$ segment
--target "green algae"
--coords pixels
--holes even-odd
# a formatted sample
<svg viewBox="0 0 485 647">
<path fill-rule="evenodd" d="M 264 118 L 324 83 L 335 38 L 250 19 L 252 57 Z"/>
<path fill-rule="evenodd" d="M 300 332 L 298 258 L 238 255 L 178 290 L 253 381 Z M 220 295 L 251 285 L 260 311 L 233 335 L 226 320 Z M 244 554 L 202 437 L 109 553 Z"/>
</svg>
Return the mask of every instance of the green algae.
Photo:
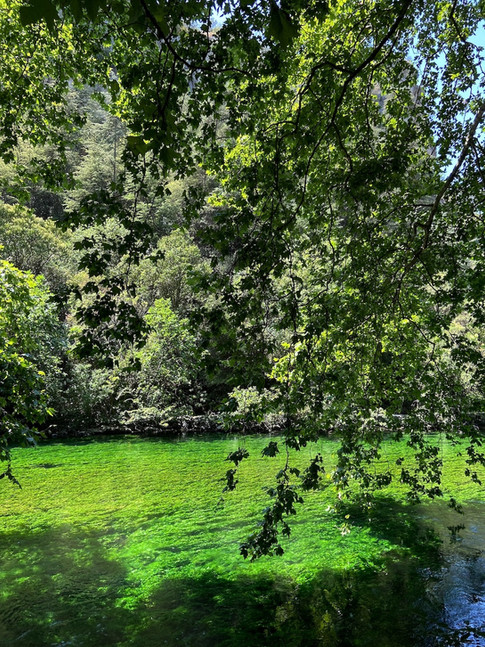
<svg viewBox="0 0 485 647">
<path fill-rule="evenodd" d="M 334 512 L 335 493 L 332 486 L 305 496 L 306 502 L 294 521 L 292 536 L 284 541 L 285 555 L 281 558 L 264 558 L 254 563 L 242 560 L 237 547 L 254 528 L 268 499 L 262 486 L 270 484 L 285 458 L 261 458 L 265 438 L 191 439 L 174 442 L 130 437 L 119 439 L 49 443 L 35 449 L 16 449 L 13 453 L 16 473 L 23 489 L 2 485 L 0 492 L 0 548 L 3 554 L 0 575 L 0 645 L 55 645 L 275 645 L 372 644 L 372 630 L 365 638 L 357 627 L 375 625 L 384 646 L 383 613 L 389 622 L 390 644 L 400 645 L 395 628 L 403 620 L 384 605 L 390 602 L 382 592 L 403 579 L 412 585 L 406 594 L 411 605 L 421 584 L 414 576 L 417 561 L 437 559 L 438 538 L 415 509 L 405 503 L 405 492 L 397 482 L 380 494 L 371 515 L 351 508 Z M 458 500 L 483 501 L 481 488 L 464 477 L 464 458 L 438 438 L 445 465 L 444 486 Z M 238 491 L 221 496 L 226 455 L 244 442 L 252 457 L 240 466 Z M 316 451 L 322 452 L 328 472 L 336 462 L 337 443 L 323 440 L 292 457 L 295 464 L 303 466 Z M 410 449 L 403 443 L 384 447 L 382 468 Z M 371 606 L 375 609 L 370 620 L 363 611 Z M 387 580 L 376 579 L 378 572 L 386 572 Z M 404 620 L 402 635 L 408 635 L 409 628 Z M 347 644 L 341 633 L 355 637 Z"/>
</svg>

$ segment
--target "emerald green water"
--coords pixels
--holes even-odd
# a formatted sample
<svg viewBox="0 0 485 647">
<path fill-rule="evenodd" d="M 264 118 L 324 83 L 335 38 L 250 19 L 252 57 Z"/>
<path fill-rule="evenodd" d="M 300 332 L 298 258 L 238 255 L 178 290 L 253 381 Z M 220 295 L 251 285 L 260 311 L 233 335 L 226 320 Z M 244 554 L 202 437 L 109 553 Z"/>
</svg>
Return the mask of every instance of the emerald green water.
<svg viewBox="0 0 485 647">
<path fill-rule="evenodd" d="M 269 484 L 285 459 L 260 458 L 265 438 L 227 439 L 193 439 L 174 441 L 132 438 L 50 443 L 34 449 L 14 449 L 14 467 L 23 489 L 0 482 L 0 646 L 67 645 L 93 647 L 100 645 L 140 646 L 177 645 L 204 646 L 388 645 L 485 645 L 479 633 L 485 629 L 485 499 L 481 489 L 463 476 L 464 462 L 448 445 L 442 445 L 445 487 L 462 502 L 471 501 L 464 519 L 441 504 L 408 507 L 398 486 L 383 492 L 370 518 L 350 509 L 337 513 L 331 509 L 336 497 L 332 489 L 306 495 L 306 504 L 293 522 L 292 536 L 284 542 L 285 556 L 250 563 L 239 557 L 238 546 L 254 528 L 268 499 L 261 486 Z M 252 457 L 241 465 L 238 490 L 221 498 L 227 455 L 244 442 Z M 294 456 L 294 463 L 304 465 L 316 450 L 322 453 L 329 471 L 335 462 L 336 443 L 324 440 Z M 406 451 L 404 444 L 386 449 L 384 461 L 391 461 Z M 452 544 L 446 527 L 462 523 L 467 527 Z M 468 622 L 478 627 L 468 644 L 462 634 Z"/>
</svg>

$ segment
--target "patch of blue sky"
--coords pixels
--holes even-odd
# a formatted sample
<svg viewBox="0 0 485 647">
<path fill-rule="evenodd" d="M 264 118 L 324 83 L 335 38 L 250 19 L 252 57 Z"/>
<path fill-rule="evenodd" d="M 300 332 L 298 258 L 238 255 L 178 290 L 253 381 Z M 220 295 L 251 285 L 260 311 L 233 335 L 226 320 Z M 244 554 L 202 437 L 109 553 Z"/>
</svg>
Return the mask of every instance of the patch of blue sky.
<svg viewBox="0 0 485 647">
<path fill-rule="evenodd" d="M 478 24 L 476 31 L 467 38 L 468 42 L 475 46 L 473 55 L 476 61 L 476 81 L 466 91 L 456 90 L 458 95 L 463 99 L 463 108 L 456 116 L 464 125 L 473 121 L 478 107 L 485 101 L 485 20 Z M 433 68 L 437 75 L 435 80 L 437 93 L 435 106 L 438 114 L 442 91 L 448 88 L 444 85 L 454 82 L 443 76 L 447 66 L 446 52 L 445 48 L 437 51 L 434 60 L 424 60 L 421 56 L 416 42 L 409 53 L 410 62 L 416 66 L 420 86 L 425 93 L 429 80 L 429 67 Z M 450 150 L 447 158 L 443 162 L 442 172 L 444 177 L 448 176 L 454 167 L 461 153 L 463 142 L 457 140 Z M 476 131 L 475 136 L 479 141 L 484 142 L 485 138 L 485 127 L 483 126 Z"/>
</svg>

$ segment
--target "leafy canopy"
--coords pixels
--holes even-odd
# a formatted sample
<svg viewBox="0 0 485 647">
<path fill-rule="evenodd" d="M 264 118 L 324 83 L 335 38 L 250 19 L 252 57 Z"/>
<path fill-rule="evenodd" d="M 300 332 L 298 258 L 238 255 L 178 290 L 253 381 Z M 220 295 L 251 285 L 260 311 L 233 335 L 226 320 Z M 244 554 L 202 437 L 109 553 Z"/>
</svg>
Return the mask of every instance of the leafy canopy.
<svg viewBox="0 0 485 647">
<path fill-rule="evenodd" d="M 317 433 L 338 433 L 343 442 L 333 483 L 342 491 L 359 480 L 365 500 L 392 477 L 372 469 L 384 434 L 407 435 L 416 452 L 416 463 L 402 465 L 401 480 L 409 484 L 411 498 L 440 495 L 440 464 L 428 432 L 470 435 L 469 464 L 484 461 L 472 413 L 483 408 L 484 354 L 476 331 L 483 323 L 485 245 L 483 233 L 483 51 L 472 39 L 483 17 L 483 3 L 476 0 L 387 0 L 380 2 L 293 0 L 272 1 L 45 0 L 11 4 L 3 10 L 1 30 L 9 59 L 2 83 L 2 155 L 11 160 L 18 138 L 58 142 L 59 165 L 38 168 L 52 183 L 61 182 L 67 131 L 77 124 L 63 97 L 69 82 L 100 85 L 110 93 L 109 110 L 123 121 L 129 131 L 123 156 L 126 172 L 107 188 L 86 197 L 68 222 L 89 225 L 116 217 L 127 232 L 117 245 L 135 264 L 149 249 L 150 233 L 134 202 L 128 206 L 120 197 L 127 176 L 142 196 L 146 190 L 146 174 L 159 179 L 158 193 L 164 194 L 168 178 L 188 176 L 200 168 L 217 180 L 217 186 L 187 190 L 187 216 L 198 219 L 210 203 L 213 212 L 199 233 L 201 242 L 212 250 L 212 280 L 203 277 L 200 286 L 217 296 L 210 313 L 202 313 L 216 330 L 243 330 L 242 337 L 267 340 L 266 329 L 284 331 L 285 347 L 259 346 L 276 358 L 265 381 L 277 395 L 267 401 L 286 418 L 286 446 L 298 449 Z M 269 494 L 274 498 L 260 529 L 241 549 L 249 556 L 281 551 L 277 532 L 289 533 L 285 519 L 302 499 L 295 488 L 301 479 L 287 463 Z M 100 318 L 124 323 L 123 335 L 136 337 L 136 311 L 118 299 L 122 287 L 113 279 L 86 313 L 93 324 Z M 99 275 L 109 259 L 109 245 L 98 257 L 87 251 L 85 265 Z M 316 456 L 303 481 L 316 485 L 322 466 Z"/>
</svg>

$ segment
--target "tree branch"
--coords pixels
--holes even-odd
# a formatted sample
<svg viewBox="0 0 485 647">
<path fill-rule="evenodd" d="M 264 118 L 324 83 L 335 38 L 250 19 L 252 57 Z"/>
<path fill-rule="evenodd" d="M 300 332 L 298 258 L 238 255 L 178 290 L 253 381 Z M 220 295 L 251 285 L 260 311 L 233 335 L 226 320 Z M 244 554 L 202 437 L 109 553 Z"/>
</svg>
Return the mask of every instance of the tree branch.
<svg viewBox="0 0 485 647">
<path fill-rule="evenodd" d="M 421 244 L 415 252 L 412 257 L 404 267 L 398 282 L 397 288 L 394 297 L 394 303 L 398 301 L 403 281 L 406 275 L 417 263 L 423 253 L 429 245 L 433 223 L 443 198 L 451 186 L 458 174 L 471 148 L 473 147 L 475 134 L 485 113 L 485 104 L 483 104 L 477 112 L 467 135 L 460 155 L 452 170 L 444 182 L 435 199 L 431 206 L 430 212 L 427 221 L 423 226 L 424 234 Z"/>
<path fill-rule="evenodd" d="M 429 239 L 434 218 L 439 208 L 441 202 L 453 182 L 457 176 L 467 156 L 470 149 L 473 145 L 475 134 L 485 112 L 485 104 L 483 104 L 478 111 L 468 133 L 461 153 L 451 172 L 446 179 L 432 204 L 430 213 L 424 227 L 424 236 L 421 245 L 415 253 L 408 265 L 412 267 L 418 259 L 421 253 L 426 249 L 429 244 Z"/>
<path fill-rule="evenodd" d="M 192 71 L 201 71 L 213 73 L 215 72 L 219 73 L 236 72 L 247 76 L 251 76 L 249 72 L 236 67 L 229 66 L 224 68 L 216 69 L 210 66 L 193 63 L 182 57 L 173 46 L 169 39 L 165 34 L 154 14 L 150 10 L 145 0 L 140 0 L 141 4 L 146 16 L 155 29 L 157 36 L 166 46 L 172 54 L 174 58 L 181 63 L 185 67 Z"/>
</svg>

